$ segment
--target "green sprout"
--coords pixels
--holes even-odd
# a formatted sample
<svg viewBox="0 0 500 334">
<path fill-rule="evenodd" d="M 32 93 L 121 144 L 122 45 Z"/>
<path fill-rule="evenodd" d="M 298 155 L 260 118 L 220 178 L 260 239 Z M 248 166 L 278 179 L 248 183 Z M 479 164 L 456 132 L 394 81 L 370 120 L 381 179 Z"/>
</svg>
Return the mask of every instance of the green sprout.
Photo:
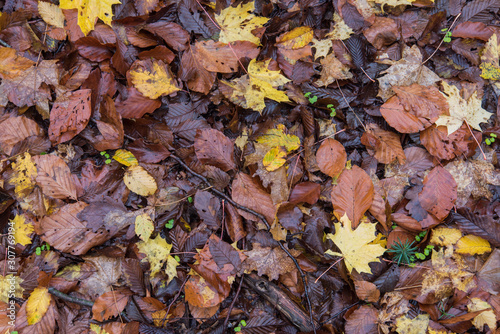
<svg viewBox="0 0 500 334">
<path fill-rule="evenodd" d="M 336 115 L 336 110 L 333 105 L 334 104 L 329 104 L 328 103 L 327 108 L 329 108 L 331 112 L 330 115 L 331 117 L 335 117 Z"/>
<path fill-rule="evenodd" d="M 413 240 L 411 243 L 407 240 L 404 243 L 398 237 L 398 241 L 395 242 L 388 251 L 390 253 L 394 253 L 394 261 L 399 265 L 402 263 L 408 265 L 412 264 L 415 260 L 416 251 L 419 247 L 413 246 L 414 242 Z"/>
<path fill-rule="evenodd" d="M 495 138 L 497 138 L 497 135 L 493 133 L 491 133 L 489 138 L 487 138 L 486 137 L 485 142 L 488 146 L 495 142 Z"/>
<path fill-rule="evenodd" d="M 312 96 L 311 98 L 312 93 L 311 92 L 307 92 L 304 94 L 304 98 L 305 97 L 308 99 L 309 103 L 313 104 L 317 102 L 318 101 L 318 97 L 316 96 Z"/>
<path fill-rule="evenodd" d="M 193 199 L 190 195 L 187 199 L 190 204 L 193 203 Z"/>
<path fill-rule="evenodd" d="M 174 258 L 177 262 L 180 262 L 180 260 L 179 256 L 175 255 Z"/>
<path fill-rule="evenodd" d="M 424 231 L 420 232 L 416 237 L 415 235 L 415 240 L 419 242 L 422 240 L 420 239 L 423 239 L 427 233 L 427 231 Z"/>
<path fill-rule="evenodd" d="M 235 333 L 236 332 L 240 332 L 241 331 L 241 327 L 245 327 L 247 325 L 245 320 L 240 320 L 240 321 L 237 327 L 234 328 Z"/>
<path fill-rule="evenodd" d="M 174 225 L 174 219 L 170 219 L 165 225 L 165 228 L 170 229 L 172 229 Z"/>
<path fill-rule="evenodd" d="M 41 248 L 40 247 L 36 247 L 36 248 L 35 252 L 37 256 L 40 256 L 41 254 Z"/>
<path fill-rule="evenodd" d="M 440 31 L 444 33 L 445 33 L 445 37 L 444 35 L 443 41 L 447 43 L 451 42 L 451 40 L 452 32 L 448 30 L 450 29 L 445 28 Z"/>
</svg>

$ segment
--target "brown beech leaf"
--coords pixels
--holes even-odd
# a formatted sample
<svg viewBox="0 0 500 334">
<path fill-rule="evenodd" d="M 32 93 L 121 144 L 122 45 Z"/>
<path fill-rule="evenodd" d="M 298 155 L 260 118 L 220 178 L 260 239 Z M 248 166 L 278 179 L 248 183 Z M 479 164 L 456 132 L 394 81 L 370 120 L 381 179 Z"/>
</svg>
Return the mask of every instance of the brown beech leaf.
<svg viewBox="0 0 500 334">
<path fill-rule="evenodd" d="M 313 205 L 318 201 L 320 195 L 321 189 L 320 184 L 307 181 L 308 182 L 303 182 L 296 185 L 291 192 L 289 202 L 293 204 L 297 204 L 303 202 Z"/>
<path fill-rule="evenodd" d="M 421 142 L 431 155 L 444 160 L 450 160 L 458 156 L 463 156 L 461 155 L 469 156 L 473 155 L 477 147 L 476 140 L 481 143 L 481 134 L 477 132 L 473 132 L 476 139 L 473 138 L 469 129 L 464 121 L 461 128 L 449 135 L 448 135 L 446 127 L 442 126 L 437 127 L 434 125 L 426 129 L 420 133 L 420 138 Z"/>
<path fill-rule="evenodd" d="M 345 334 L 357 334 L 361 333 L 368 334 L 378 334 L 378 317 L 379 311 L 372 305 L 363 305 L 352 313 L 347 317 L 347 321 L 345 327 Z"/>
<path fill-rule="evenodd" d="M 225 136 L 222 132 L 214 129 L 199 129 L 196 134 L 194 146 L 196 155 L 199 161 L 204 164 L 208 164 L 219 168 L 226 172 L 235 168 L 236 166 L 234 159 L 234 146 L 231 140 Z"/>
<path fill-rule="evenodd" d="M 336 140 L 332 138 L 327 138 L 320 146 L 316 154 L 316 161 L 321 171 L 325 174 L 331 177 L 337 177 L 341 173 L 345 166 L 347 159 L 347 155 L 344 147 L 341 143 Z"/>
<path fill-rule="evenodd" d="M 239 66 L 239 58 L 246 57 L 252 59 L 256 58 L 260 51 L 256 44 L 246 41 L 236 41 L 230 45 L 220 42 L 216 42 L 212 40 L 205 41 L 198 41 L 193 45 L 191 46 L 194 57 L 207 71 L 223 73 L 232 73 L 237 71 Z"/>
<path fill-rule="evenodd" d="M 198 307 L 203 308 L 207 308 L 217 306 L 223 301 L 225 297 L 220 293 L 211 284 L 198 274 L 190 275 L 190 276 L 185 286 L 185 298 L 189 305 Z"/>
<path fill-rule="evenodd" d="M 237 203 L 264 215 L 270 225 L 274 221 L 276 214 L 276 208 L 273 203 L 271 196 L 250 176 L 240 172 L 233 181 L 232 186 L 232 199 Z M 244 218 L 255 221 L 257 217 L 245 211 L 239 210 L 240 213 Z"/>
<path fill-rule="evenodd" d="M 194 91 L 199 92 L 205 94 L 209 93 L 215 81 L 216 73 L 206 70 L 200 62 L 198 62 L 194 55 L 191 47 L 183 53 L 181 60 L 181 66 L 179 70 L 178 75 L 179 79 L 187 83 L 188 88 Z"/>
<path fill-rule="evenodd" d="M 177 51 L 181 51 L 185 50 L 190 37 L 188 32 L 183 29 L 179 24 L 171 22 L 166 22 L 162 20 L 149 24 L 143 28 L 144 29 L 159 36 L 165 40 L 166 44 L 172 48 Z"/>
<path fill-rule="evenodd" d="M 425 178 L 423 182 L 423 190 L 418 195 L 420 204 L 425 210 L 433 215 L 440 220 L 443 220 L 448 214 L 453 207 L 457 198 L 457 185 L 452 175 L 447 170 L 440 166 L 435 166 Z"/>
<path fill-rule="evenodd" d="M 133 87 L 129 87 L 127 90 L 127 96 L 120 95 L 116 100 L 116 109 L 119 114 L 124 118 L 139 118 L 143 117 L 147 113 L 152 113 L 161 106 L 161 101 L 157 99 L 150 99 L 141 94 L 137 89 Z"/>
<path fill-rule="evenodd" d="M 375 123 L 366 124 L 366 132 L 362 135 L 361 141 L 367 148 L 375 151 L 374 157 L 376 158 L 378 162 L 385 164 L 389 164 L 393 162 L 397 159 L 400 164 L 404 164 L 406 157 L 402 148 L 400 139 L 398 134 L 388 131 L 383 130 Z"/>
<path fill-rule="evenodd" d="M 296 269 L 294 262 L 289 257 L 280 247 L 270 248 L 272 247 L 261 247 L 260 243 L 255 243 L 252 250 L 243 252 L 249 257 L 243 263 L 245 270 L 256 270 L 259 276 L 266 275 L 272 280 L 278 279 L 280 275 L 291 272 Z M 294 256 L 298 256 L 301 252 L 291 248 L 290 253 Z"/>
<path fill-rule="evenodd" d="M 364 281 L 355 281 L 356 294 L 358 298 L 366 302 L 371 303 L 376 303 L 380 297 L 380 292 L 377 288 L 375 284 L 370 282 Z"/>
<path fill-rule="evenodd" d="M 30 119 L 23 116 L 19 116 L 17 117 L 10 117 L 0 123 L 0 148 L 5 154 L 10 155 L 15 145 L 20 142 L 29 137 L 34 136 L 42 135 L 44 133 L 36 122 Z"/>
<path fill-rule="evenodd" d="M 66 163 L 62 159 L 57 156 L 51 155 L 42 155 L 33 157 L 37 167 L 38 174 L 36 180 L 37 184 L 41 187 L 43 192 L 45 195 L 53 198 L 62 199 L 70 198 L 76 200 L 77 198 L 77 190 L 70 170 Z"/>
<path fill-rule="evenodd" d="M 90 248 L 103 243 L 108 239 L 108 234 L 106 230 L 100 228 L 95 234 L 91 228 L 87 228 L 87 222 L 77 218 L 77 215 L 88 205 L 83 202 L 76 202 L 78 203 L 68 204 L 49 215 L 39 220 L 35 228 L 36 233 L 40 235 L 41 239 L 60 251 L 77 255 L 85 254 Z"/>
<path fill-rule="evenodd" d="M 83 89 L 73 92 L 67 93 L 59 97 L 54 104 L 50 113 L 49 138 L 54 145 L 70 140 L 84 129 L 88 124 L 91 114 L 91 89 Z"/>
<path fill-rule="evenodd" d="M 132 294 L 130 290 L 121 288 L 104 293 L 96 299 L 92 308 L 93 319 L 94 319 L 100 322 L 107 320 L 112 317 L 118 316 L 122 312 L 126 306 L 128 302 L 130 295 Z"/>
<path fill-rule="evenodd" d="M 338 180 L 338 184 L 332 189 L 331 196 L 334 213 L 339 220 L 345 213 L 352 223 L 352 228 L 355 229 L 358 225 L 360 220 L 364 214 L 370 207 L 372 203 L 374 195 L 374 187 L 372 181 L 366 172 L 355 164 L 350 170 L 344 170 Z"/>
</svg>

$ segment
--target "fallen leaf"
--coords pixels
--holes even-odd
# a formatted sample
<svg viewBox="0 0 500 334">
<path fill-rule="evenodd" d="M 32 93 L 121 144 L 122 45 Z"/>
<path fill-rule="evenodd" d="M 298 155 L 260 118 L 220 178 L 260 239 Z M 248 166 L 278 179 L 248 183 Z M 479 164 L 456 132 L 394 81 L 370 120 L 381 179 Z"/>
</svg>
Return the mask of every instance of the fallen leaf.
<svg viewBox="0 0 500 334">
<path fill-rule="evenodd" d="M 424 179 L 424 186 L 422 191 L 418 194 L 418 198 L 423 209 L 432 214 L 441 221 L 447 216 L 454 205 L 457 198 L 457 185 L 451 174 L 447 170 L 439 166 L 435 166 Z"/>
<path fill-rule="evenodd" d="M 100 322 L 106 321 L 112 317 L 117 317 L 125 308 L 129 300 L 131 292 L 126 289 L 121 288 L 107 292 L 98 297 L 95 301 L 92 307 L 92 311 L 93 319 Z"/>
<path fill-rule="evenodd" d="M 377 322 L 378 314 L 378 310 L 372 305 L 362 305 L 361 307 L 355 310 L 347 316 L 345 328 L 345 333 L 348 334 L 364 333 L 365 334 L 378 334 L 378 326 Z"/>
<path fill-rule="evenodd" d="M 31 193 L 36 183 L 35 182 L 37 175 L 37 170 L 35 165 L 30 155 L 27 151 L 26 153 L 16 158 L 16 162 L 12 164 L 13 175 L 9 180 L 10 183 L 14 184 L 15 188 L 15 193 L 19 198 L 23 198 Z"/>
<path fill-rule="evenodd" d="M 32 243 L 31 238 L 31 234 L 33 233 L 34 229 L 33 225 L 28 221 L 26 221 L 26 216 L 22 214 L 20 215 L 16 215 L 13 220 L 9 221 L 13 224 L 14 234 L 14 238 L 15 242 L 24 246 L 28 245 Z"/>
<path fill-rule="evenodd" d="M 149 196 L 154 194 L 157 190 L 157 184 L 155 180 L 142 166 L 136 165 L 131 165 L 127 170 L 123 176 L 123 180 L 128 189 L 132 191 L 141 196 Z"/>
<path fill-rule="evenodd" d="M 51 302 L 51 295 L 46 287 L 39 287 L 35 288 L 28 299 L 26 308 L 28 323 L 29 325 L 33 325 L 41 321 L 41 320 L 47 311 Z"/>
<path fill-rule="evenodd" d="M 460 254 L 467 254 L 471 255 L 482 254 L 493 251 L 488 241 L 478 236 L 472 235 L 467 235 L 458 240 L 456 247 L 456 252 Z"/>
<path fill-rule="evenodd" d="M 263 17 L 259 17 L 249 13 L 255 11 L 255 2 L 253 1 L 246 4 L 241 4 L 236 7 L 232 7 L 230 6 L 224 9 L 218 14 L 215 15 L 215 19 L 219 25 L 221 30 L 219 37 L 219 41 L 225 43 L 229 43 L 237 41 L 248 41 L 260 46 L 260 38 L 252 34 L 252 31 L 263 26 L 270 19 Z"/>
<path fill-rule="evenodd" d="M 263 159 L 263 164 L 267 171 L 275 171 L 286 163 L 286 160 L 287 152 L 285 148 L 280 146 L 281 147 L 275 147 L 269 150 L 266 154 Z"/>
<path fill-rule="evenodd" d="M 145 213 L 142 214 L 137 216 L 135 220 L 135 232 L 136 234 L 141 240 L 146 241 L 149 239 L 151 235 L 154 230 L 154 223 L 149 214 Z"/>
<path fill-rule="evenodd" d="M 386 249 L 377 244 L 370 244 L 376 237 L 375 233 L 376 229 L 376 224 L 368 223 L 362 223 L 358 225 L 357 229 L 353 230 L 351 227 L 351 222 L 345 213 L 339 223 L 335 223 L 335 234 L 328 233 L 326 237 L 334 242 L 336 246 L 340 249 L 340 253 L 328 250 L 324 253 L 331 255 L 343 257 L 347 268 L 350 274 L 354 268 L 359 273 L 372 273 L 369 262 L 380 262 L 379 256 L 383 255 Z"/>
<path fill-rule="evenodd" d="M 145 96 L 151 99 L 156 99 L 163 95 L 169 95 L 180 90 L 180 89 L 177 85 L 168 65 L 159 60 L 152 60 L 149 59 L 145 60 L 138 60 L 132 64 L 128 74 L 134 87 Z"/>
<path fill-rule="evenodd" d="M 442 125 L 447 127 L 449 135 L 458 130 L 462 125 L 465 122 L 471 127 L 479 131 L 481 131 L 480 123 L 488 122 L 492 114 L 481 107 L 481 101 L 477 96 L 477 90 L 466 100 L 461 97 L 457 86 L 448 85 L 444 80 L 442 84 L 444 92 L 443 94 L 447 99 L 449 106 L 449 116 L 445 115 L 441 115 L 435 123 L 438 126 Z"/>
<path fill-rule="evenodd" d="M 129 151 L 122 149 L 118 149 L 113 156 L 113 159 L 122 164 L 128 167 L 137 165 L 139 164 L 135 156 Z"/>
<path fill-rule="evenodd" d="M 361 138 L 361 142 L 366 146 L 369 151 L 374 150 L 374 156 L 378 162 L 385 164 L 389 164 L 397 160 L 400 164 L 404 164 L 406 160 L 406 157 L 403 150 L 399 136 L 393 132 L 383 130 L 376 123 L 370 123 L 366 125 L 366 131 Z"/>
<path fill-rule="evenodd" d="M 325 87 L 337 80 L 345 80 L 350 79 L 354 76 L 350 71 L 349 73 L 350 68 L 339 61 L 336 57 L 334 51 L 319 61 L 321 62 L 322 68 L 320 75 L 320 79 L 315 82 L 316 85 Z"/>
<path fill-rule="evenodd" d="M 234 42 L 230 45 L 220 42 L 216 42 L 212 40 L 205 41 L 198 41 L 190 47 L 196 60 L 208 71 L 222 73 L 231 73 L 236 72 L 239 67 L 239 59 L 245 57 L 252 59 L 256 58 L 259 53 L 259 50 L 255 44 L 245 41 Z"/>
<path fill-rule="evenodd" d="M 219 168 L 226 172 L 236 168 L 236 164 L 234 158 L 234 149 L 233 142 L 220 131 L 213 129 L 199 129 L 196 134 L 194 146 L 196 155 L 199 161 L 204 164 L 208 164 Z"/>
<path fill-rule="evenodd" d="M 259 276 L 266 275 L 272 280 L 276 280 L 281 275 L 291 272 L 296 269 L 294 262 L 289 257 L 280 247 L 263 247 L 258 243 L 254 243 L 252 251 L 244 251 L 244 254 L 249 257 L 242 263 L 246 271 L 250 271 L 254 270 L 257 271 Z M 301 253 L 294 249 L 289 250 L 292 255 L 297 256 Z"/>
<path fill-rule="evenodd" d="M 316 154 L 316 161 L 320 170 L 325 174 L 333 178 L 337 178 L 344 168 L 347 161 L 347 155 L 344 147 L 341 143 L 336 140 L 332 138 L 326 138 L 321 144 Z"/>
<path fill-rule="evenodd" d="M 404 315 L 396 319 L 397 333 L 402 334 L 426 334 L 430 319 L 428 314 L 419 314 L 416 318 L 411 319 Z"/>
<path fill-rule="evenodd" d="M 487 309 L 485 311 L 475 317 L 472 321 L 473 324 L 478 330 L 483 331 L 484 329 L 484 325 L 488 325 L 490 331 L 495 331 L 496 327 L 497 319 L 495 313 L 491 308 L 490 304 L 484 301 L 479 298 L 471 298 L 467 306 L 469 312 L 481 311 Z"/>
<path fill-rule="evenodd" d="M 63 13 L 60 7 L 51 3 L 47 2 L 39 1 L 38 4 L 38 11 L 43 20 L 47 23 L 56 27 L 60 28 L 64 28 L 64 24 L 65 18 Z"/>
<path fill-rule="evenodd" d="M 77 198 L 77 190 L 70 170 L 66 163 L 60 157 L 53 155 L 39 155 L 32 158 L 37 166 L 37 171 L 36 182 L 42 189 L 43 193 L 47 196 L 59 199 L 63 199 L 70 198 L 76 200 Z"/>
<path fill-rule="evenodd" d="M 22 283 L 23 279 L 16 275 L 10 274 L 7 275 L 0 275 L 0 301 L 5 303 L 9 303 L 9 294 L 13 294 L 16 298 L 23 298 L 23 294 L 24 288 L 20 284 Z"/>
<path fill-rule="evenodd" d="M 482 70 L 481 77 L 487 80 L 493 80 L 500 81 L 500 71 L 499 60 L 500 62 L 498 39 L 496 34 L 492 34 L 485 46 L 482 52 L 481 59 L 480 69 Z"/>
<path fill-rule="evenodd" d="M 266 131 L 264 135 L 262 135 L 257 138 L 257 142 L 263 144 L 269 148 L 279 147 L 281 146 L 285 147 L 288 153 L 297 149 L 300 147 L 300 139 L 294 135 L 290 135 L 285 133 L 286 128 L 283 124 L 279 124 L 275 129 L 270 129 Z"/>
<path fill-rule="evenodd" d="M 325 57 L 328 55 L 330 50 L 333 45 L 331 39 L 327 39 L 319 40 L 313 38 L 312 43 L 313 43 L 312 48 L 313 48 L 317 49 L 314 55 L 314 60 L 316 60 L 321 57 Z"/>
<path fill-rule="evenodd" d="M 158 234 L 156 238 L 138 242 L 137 245 L 139 252 L 146 254 L 146 258 L 142 261 L 146 260 L 150 263 L 151 277 L 155 276 L 162 268 L 168 257 L 171 257 L 170 252 L 172 245 L 168 243 Z M 174 277 L 169 277 L 170 281 Z"/>
<path fill-rule="evenodd" d="M 21 72 L 30 68 L 36 63 L 24 57 L 19 55 L 15 49 L 1 46 L 0 49 L 0 76 L 4 79 L 9 79 L 11 80 L 17 77 Z"/>
<path fill-rule="evenodd" d="M 432 235 L 430 241 L 430 243 L 440 246 L 447 246 L 454 245 L 462 236 L 462 232 L 458 229 L 443 227 L 437 227 L 432 230 Z"/>
<path fill-rule="evenodd" d="M 105 23 L 110 26 L 112 21 L 112 5 L 122 3 L 118 0 L 61 0 L 59 7 L 62 9 L 78 9 L 78 25 L 86 36 L 90 31 L 94 30 L 95 23 L 98 17 Z"/>
</svg>

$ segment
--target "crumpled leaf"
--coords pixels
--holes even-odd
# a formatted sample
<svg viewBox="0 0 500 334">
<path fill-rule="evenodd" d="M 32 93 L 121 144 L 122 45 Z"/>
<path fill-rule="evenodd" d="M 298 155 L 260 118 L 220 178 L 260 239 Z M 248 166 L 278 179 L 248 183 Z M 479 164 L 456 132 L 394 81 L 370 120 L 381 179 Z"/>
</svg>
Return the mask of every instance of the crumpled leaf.
<svg viewBox="0 0 500 334">
<path fill-rule="evenodd" d="M 256 270 L 259 276 L 266 275 L 272 280 L 278 279 L 280 275 L 288 273 L 296 269 L 295 264 L 280 247 L 261 247 L 260 243 L 255 243 L 252 250 L 243 252 L 248 257 L 243 263 L 246 272 Z M 301 253 L 299 251 L 291 249 L 290 252 L 293 256 L 297 256 Z"/>
<path fill-rule="evenodd" d="M 457 242 L 456 247 L 456 252 L 460 254 L 467 254 L 472 255 L 479 254 L 483 254 L 487 252 L 491 252 L 492 249 L 490 243 L 486 240 L 478 236 L 472 235 L 471 234 L 463 237 Z"/>
<path fill-rule="evenodd" d="M 336 246 L 340 249 L 340 253 L 327 250 L 326 254 L 343 257 L 347 268 L 350 274 L 354 268 L 359 273 L 372 273 L 369 262 L 380 262 L 379 257 L 387 250 L 378 244 L 369 244 L 377 238 L 375 234 L 376 228 L 376 224 L 368 223 L 360 223 L 355 231 L 351 229 L 351 222 L 345 213 L 339 223 L 335 223 L 335 234 L 328 233 L 326 237 L 334 242 Z"/>
<path fill-rule="evenodd" d="M 157 189 L 157 185 L 155 180 L 142 166 L 136 165 L 131 165 L 127 170 L 124 175 L 123 179 L 127 188 L 141 196 L 147 196 L 151 195 L 155 193 Z"/>
<path fill-rule="evenodd" d="M 481 107 L 481 100 L 477 98 L 477 90 L 472 94 L 468 100 L 462 98 L 458 89 L 456 86 L 450 85 L 443 81 L 442 85 L 443 85 L 444 94 L 448 101 L 450 115 L 441 115 L 435 123 L 438 126 L 446 126 L 448 130 L 448 135 L 449 135 L 458 130 L 462 125 L 464 121 L 471 127 L 479 131 L 482 131 L 479 123 L 486 123 L 493 114 L 488 112 Z"/>
<path fill-rule="evenodd" d="M 98 17 L 105 23 L 110 26 L 112 21 L 112 5 L 122 3 L 118 0 L 61 0 L 59 7 L 62 9 L 78 9 L 78 25 L 86 36 L 90 31 L 94 30 L 95 23 Z"/>
<path fill-rule="evenodd" d="M 498 45 L 498 40 L 497 36 L 494 32 L 486 44 L 482 52 L 481 59 L 480 69 L 482 70 L 481 77 L 487 80 L 500 80 L 500 65 L 499 67 L 500 56 L 499 58 L 500 49 Z"/>
<path fill-rule="evenodd" d="M 225 43 L 229 43 L 237 41 L 248 41 L 258 45 L 260 45 L 260 38 L 252 34 L 252 30 L 262 27 L 270 19 L 263 17 L 258 17 L 253 14 L 248 13 L 255 11 L 255 2 L 253 1 L 246 4 L 241 4 L 235 8 L 230 6 L 222 10 L 220 14 L 216 14 L 215 18 L 221 29 L 219 37 L 219 41 Z"/>
<path fill-rule="evenodd" d="M 354 76 L 350 71 L 349 73 L 350 68 L 339 61 L 336 57 L 334 51 L 320 61 L 322 68 L 320 75 L 320 79 L 315 82 L 316 85 L 325 87 L 337 80 L 343 80 L 350 79 Z"/>
<path fill-rule="evenodd" d="M 145 59 L 147 60 L 138 60 L 132 65 L 128 74 L 130 77 L 132 83 L 137 90 L 145 96 L 151 99 L 156 99 L 163 95 L 168 95 L 180 90 L 172 74 L 168 65 L 159 60 Z"/>
<path fill-rule="evenodd" d="M 285 92 L 275 89 L 291 81 L 279 73 L 281 71 L 274 71 L 267 69 L 271 60 L 259 62 L 252 58 L 248 66 L 248 74 L 229 82 L 221 79 L 222 86 L 220 87 L 224 95 L 232 102 L 244 108 L 253 109 L 262 112 L 265 107 L 264 98 L 268 98 L 280 102 L 286 102 L 290 101 Z"/>
<path fill-rule="evenodd" d="M 34 325 L 40 321 L 47 311 L 51 301 L 51 295 L 45 287 L 35 288 L 28 299 L 26 308 L 28 323 L 30 325 Z"/>
</svg>

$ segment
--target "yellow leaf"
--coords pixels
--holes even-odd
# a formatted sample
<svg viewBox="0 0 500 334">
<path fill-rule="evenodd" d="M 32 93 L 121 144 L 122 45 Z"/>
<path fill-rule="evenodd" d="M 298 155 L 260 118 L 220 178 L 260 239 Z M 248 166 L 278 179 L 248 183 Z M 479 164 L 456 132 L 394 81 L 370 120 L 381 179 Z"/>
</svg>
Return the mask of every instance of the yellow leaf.
<svg viewBox="0 0 500 334">
<path fill-rule="evenodd" d="M 463 99 L 460 95 L 458 88 L 443 81 L 442 83 L 444 92 L 443 94 L 448 101 L 450 116 L 445 115 L 441 115 L 435 123 L 438 126 L 446 126 L 448 130 L 448 135 L 449 135 L 458 130 L 462 125 L 465 120 L 468 124 L 468 125 L 477 130 L 482 131 L 479 124 L 488 121 L 493 114 L 488 112 L 481 107 L 481 100 L 477 98 L 477 90 L 472 94 L 468 100 Z"/>
<path fill-rule="evenodd" d="M 112 5 L 122 3 L 118 0 L 61 0 L 59 7 L 62 9 L 78 9 L 78 24 L 85 35 L 94 29 L 97 18 L 99 18 L 107 25 L 111 26 L 113 13 L 112 12 Z"/>
<path fill-rule="evenodd" d="M 158 234 L 155 239 L 149 239 L 146 241 L 141 241 L 137 243 L 138 251 L 148 256 L 142 261 L 147 260 L 150 264 L 151 272 L 151 276 L 155 275 L 160 271 L 168 256 L 169 256 L 172 245 L 167 243 L 165 239 L 164 239 Z"/>
<path fill-rule="evenodd" d="M 151 235 L 154 230 L 154 223 L 150 216 L 146 213 L 137 216 L 135 220 L 135 232 L 136 234 L 141 240 L 146 241 L 150 238 Z"/>
<path fill-rule="evenodd" d="M 318 40 L 314 38 L 312 41 L 313 43 L 312 48 L 315 48 L 316 50 L 314 57 L 315 60 L 321 57 L 326 57 L 328 54 L 330 50 L 333 45 L 331 39 Z"/>
<path fill-rule="evenodd" d="M 343 224 L 335 223 L 335 234 L 327 233 L 327 238 L 333 241 L 341 251 L 341 253 L 334 252 L 330 250 L 325 251 L 327 254 L 341 256 L 344 258 L 345 264 L 350 273 L 354 268 L 359 273 L 372 273 L 369 262 L 380 262 L 379 257 L 387 250 L 378 244 L 368 244 L 376 238 L 375 234 L 376 230 L 376 224 L 368 223 L 360 223 L 356 230 L 352 230 L 350 221 L 345 214 L 340 220 Z"/>
<path fill-rule="evenodd" d="M 287 153 L 285 148 L 281 146 L 277 147 L 275 147 L 268 151 L 264 157 L 263 160 L 263 164 L 267 171 L 274 171 L 284 165 L 286 161 L 286 157 Z"/>
<path fill-rule="evenodd" d="M 44 287 L 40 288 L 35 288 L 28 299 L 26 309 L 27 316 L 27 320 L 29 325 L 33 325 L 39 322 L 45 314 L 50 304 L 51 300 L 51 296 L 47 288 Z"/>
<path fill-rule="evenodd" d="M 105 330 L 100 326 L 96 324 L 91 323 L 90 326 L 91 331 L 96 334 L 111 334 Z"/>
<path fill-rule="evenodd" d="M 230 91 L 221 87 L 225 96 L 232 102 L 245 108 L 256 110 L 260 112 L 265 108 L 264 98 L 268 98 L 280 102 L 286 102 L 290 101 L 287 95 L 283 92 L 275 88 L 291 81 L 279 73 L 281 71 L 272 71 L 267 68 L 269 64 L 270 60 L 263 62 L 258 62 L 253 58 L 248 67 L 248 74 L 236 79 L 231 82 L 223 81 L 220 82 L 230 88 Z"/>
<path fill-rule="evenodd" d="M 16 163 L 12 163 L 13 175 L 8 182 L 15 184 L 15 192 L 17 196 L 21 198 L 26 196 L 30 194 L 34 187 L 36 183 L 35 181 L 37 176 L 37 169 L 34 163 L 31 158 L 30 154 L 26 152 L 24 155 L 17 157 Z"/>
<path fill-rule="evenodd" d="M 416 317 L 412 319 L 409 318 L 404 315 L 396 319 L 396 323 L 397 329 L 396 328 L 397 333 L 402 334 L 426 334 L 428 325 L 430 320 L 428 314 L 421 314 Z"/>
<path fill-rule="evenodd" d="M 491 308 L 491 305 L 484 301 L 478 298 L 471 298 L 467 307 L 469 312 L 473 312 L 477 311 L 486 310 L 475 317 L 472 321 L 473 325 L 482 332 L 484 329 L 484 325 L 487 324 L 491 332 L 496 330 L 496 324 L 497 320 L 494 312 Z"/>
<path fill-rule="evenodd" d="M 167 285 L 169 284 L 174 277 L 178 277 L 177 275 L 177 271 L 176 269 L 179 264 L 175 258 L 170 255 L 167 258 L 167 262 L 165 272 L 166 273 L 168 277 L 167 281 Z"/>
<path fill-rule="evenodd" d="M 336 11 L 333 16 L 333 20 L 335 23 L 334 29 L 325 36 L 328 37 L 334 40 L 344 40 L 350 37 L 350 35 L 354 33 L 354 32 L 344 21 L 338 14 Z"/>
<path fill-rule="evenodd" d="M 462 232 L 458 229 L 442 227 L 432 229 L 432 234 L 431 238 L 430 243 L 440 246 L 445 246 L 454 245 L 462 236 Z"/>
<path fill-rule="evenodd" d="M 277 47 L 282 47 L 288 49 L 298 49 L 303 47 L 307 45 L 312 41 L 313 37 L 313 29 L 307 26 L 303 26 L 301 27 L 297 27 L 290 31 L 280 36 L 276 41 Z"/>
<path fill-rule="evenodd" d="M 285 128 L 283 124 L 279 124 L 276 129 L 271 129 L 267 130 L 265 134 L 257 138 L 257 142 L 263 144 L 269 148 L 284 146 L 288 153 L 299 148 L 300 146 L 300 140 L 297 136 L 293 135 L 289 135 L 284 133 Z"/>
<path fill-rule="evenodd" d="M 143 196 L 147 196 L 151 195 L 155 193 L 157 189 L 157 185 L 155 179 L 142 167 L 138 165 L 132 165 L 126 171 L 123 179 L 128 189 L 139 195 Z"/>
<path fill-rule="evenodd" d="M 172 74 L 168 65 L 159 60 L 154 60 L 149 59 L 145 60 L 137 60 L 130 68 L 129 73 L 131 81 L 135 88 L 145 96 L 151 99 L 156 99 L 163 95 L 168 95 L 180 90 Z"/>
<path fill-rule="evenodd" d="M 113 157 L 113 159 L 122 164 L 128 167 L 134 165 L 138 165 L 138 161 L 135 157 L 130 151 L 122 149 L 118 149 L 115 153 Z"/>
<path fill-rule="evenodd" d="M 482 254 L 492 251 L 490 244 L 488 241 L 478 236 L 472 235 L 466 235 L 460 239 L 456 245 L 456 252 L 460 254 L 470 254 L 468 255 Z"/>
<path fill-rule="evenodd" d="M 23 280 L 19 276 L 15 276 L 10 274 L 6 276 L 0 275 L 0 301 L 5 303 L 9 303 L 9 294 L 14 294 L 14 296 L 18 298 L 22 298 L 24 289 L 20 285 Z M 15 271 L 16 267 L 7 266 L 7 270 L 11 271 Z"/>
<path fill-rule="evenodd" d="M 26 217 L 22 214 L 20 215 L 16 215 L 12 221 L 14 230 L 14 238 L 15 242 L 24 246 L 32 243 L 30 236 L 33 233 L 34 229 L 33 225 L 30 222 L 26 223 Z"/>
<path fill-rule="evenodd" d="M 500 80 L 500 68 L 499 64 L 500 58 L 499 53 L 498 39 L 496 34 L 493 34 L 490 38 L 486 44 L 481 56 L 481 62 L 480 67 L 482 71 L 481 77 L 488 80 Z"/>
<path fill-rule="evenodd" d="M 230 43 L 236 41 L 248 41 L 258 45 L 260 45 L 260 39 L 256 36 L 252 34 L 252 30 L 262 27 L 270 19 L 262 17 L 257 17 L 249 12 L 255 11 L 255 3 L 253 1 L 246 4 L 241 4 L 235 8 L 233 7 L 224 8 L 219 15 L 215 14 L 215 18 L 221 29 L 219 37 L 219 41 L 225 43 Z"/>
<path fill-rule="evenodd" d="M 64 23 L 65 19 L 64 15 L 62 11 L 58 6 L 51 3 L 42 1 L 38 1 L 38 11 L 43 20 L 47 23 L 58 28 L 64 28 Z"/>
</svg>

